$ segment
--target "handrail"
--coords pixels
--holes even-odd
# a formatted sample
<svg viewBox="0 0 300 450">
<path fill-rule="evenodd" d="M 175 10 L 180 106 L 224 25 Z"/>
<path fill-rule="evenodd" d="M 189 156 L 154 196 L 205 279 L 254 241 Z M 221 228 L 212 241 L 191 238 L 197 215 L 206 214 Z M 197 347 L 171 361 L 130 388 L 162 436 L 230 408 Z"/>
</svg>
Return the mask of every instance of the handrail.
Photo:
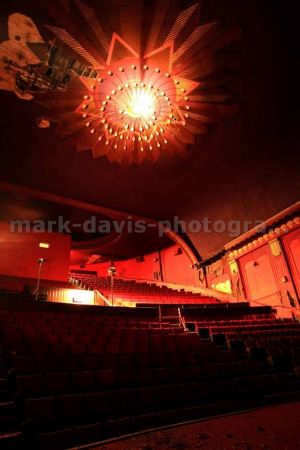
<svg viewBox="0 0 300 450">
<path fill-rule="evenodd" d="M 98 294 L 107 305 L 112 307 L 112 305 L 109 301 L 100 291 L 96 290 L 95 289 L 95 293 Z"/>
<path fill-rule="evenodd" d="M 188 329 L 186 328 L 184 320 L 181 314 L 180 307 L 178 307 L 178 312 L 179 322 L 179 326 L 183 326 L 181 327 L 185 330 L 183 331 L 188 331 Z"/>
</svg>

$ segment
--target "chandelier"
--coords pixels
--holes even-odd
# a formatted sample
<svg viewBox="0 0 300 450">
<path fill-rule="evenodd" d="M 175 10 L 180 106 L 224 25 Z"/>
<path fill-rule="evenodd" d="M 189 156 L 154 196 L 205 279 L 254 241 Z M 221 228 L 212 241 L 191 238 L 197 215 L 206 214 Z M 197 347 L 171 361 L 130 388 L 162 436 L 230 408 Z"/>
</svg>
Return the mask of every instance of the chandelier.
<svg viewBox="0 0 300 450">
<path fill-rule="evenodd" d="M 109 26 L 110 15 L 80 0 L 75 0 L 76 21 L 71 20 L 73 11 L 62 7 L 59 12 L 54 2 L 46 2 L 44 7 L 60 26 L 45 25 L 55 38 L 48 42 L 46 70 L 39 74 L 35 66 L 17 76 L 20 89 L 33 93 L 35 100 L 47 106 L 48 110 L 37 122 L 41 129 L 50 126 L 51 122 L 56 122 L 56 134 L 78 150 L 91 150 L 94 158 L 105 155 L 110 161 L 127 164 L 134 163 L 138 164 L 145 160 L 155 161 L 163 154 L 184 156 L 191 145 L 195 143 L 195 136 L 207 133 L 210 125 L 235 111 L 236 107 L 232 103 L 232 93 L 226 89 L 226 85 L 232 78 L 226 67 L 220 66 L 218 55 L 221 49 L 235 42 L 239 35 L 239 29 L 221 29 L 217 22 L 201 24 L 201 6 L 198 2 L 185 10 L 176 12 L 175 3 L 167 0 L 156 3 L 150 27 L 144 32 L 139 15 L 141 1 L 131 2 L 128 10 L 120 10 L 120 30 L 112 31 Z M 31 51 L 45 64 L 45 53 L 41 56 L 41 42 L 27 44 Z M 77 25 L 82 22 L 85 32 Z"/>
</svg>

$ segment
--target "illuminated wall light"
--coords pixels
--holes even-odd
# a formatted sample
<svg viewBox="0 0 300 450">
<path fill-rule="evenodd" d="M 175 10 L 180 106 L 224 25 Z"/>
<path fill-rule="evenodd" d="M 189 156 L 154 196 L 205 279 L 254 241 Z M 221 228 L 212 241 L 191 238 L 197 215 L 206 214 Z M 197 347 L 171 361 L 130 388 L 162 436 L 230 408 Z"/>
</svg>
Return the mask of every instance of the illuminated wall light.
<svg viewBox="0 0 300 450">
<path fill-rule="evenodd" d="M 106 140 L 105 144 L 108 145 L 109 145 L 109 140 Z"/>
<path fill-rule="evenodd" d="M 85 103 L 82 107 L 82 109 L 87 109 L 88 107 L 87 103 L 86 105 Z"/>
<path fill-rule="evenodd" d="M 88 127 L 92 124 L 89 122 L 88 122 L 86 123 L 86 127 Z"/>
<path fill-rule="evenodd" d="M 89 99 L 89 96 L 88 95 L 84 95 L 83 98 L 85 99 Z"/>
<path fill-rule="evenodd" d="M 98 80 L 98 82 L 102 82 L 103 80 L 103 79 L 99 77 Z"/>
<path fill-rule="evenodd" d="M 122 90 L 124 88 L 122 86 L 118 86 L 118 90 Z"/>
<path fill-rule="evenodd" d="M 87 116 L 87 114 L 85 112 L 82 116 L 82 118 L 86 118 Z"/>
<path fill-rule="evenodd" d="M 131 69 L 135 70 L 136 69 L 136 65 L 132 64 L 134 65 L 131 65 Z"/>
<path fill-rule="evenodd" d="M 165 75 L 168 79 L 170 77 L 170 73 L 166 73 Z"/>
<path fill-rule="evenodd" d="M 159 68 L 155 68 L 155 71 L 158 73 L 160 73 L 160 69 Z"/>
<path fill-rule="evenodd" d="M 148 65 L 144 65 L 143 68 L 144 70 L 148 70 L 149 69 Z"/>
<path fill-rule="evenodd" d="M 111 98 L 108 94 L 106 97 L 107 101 L 108 100 Z"/>
<path fill-rule="evenodd" d="M 113 74 L 113 72 L 111 71 L 109 71 L 107 72 L 109 76 L 112 76 Z"/>
<path fill-rule="evenodd" d="M 50 244 L 45 242 L 40 242 L 39 244 L 39 248 L 47 248 L 47 250 L 50 246 Z"/>
<path fill-rule="evenodd" d="M 190 106 L 186 105 L 185 108 L 186 110 L 190 110 Z"/>
<path fill-rule="evenodd" d="M 112 90 L 111 93 L 111 94 L 115 95 L 113 94 L 116 94 L 116 90 Z"/>
<path fill-rule="evenodd" d="M 124 68 L 123 67 L 119 67 L 119 69 L 117 69 L 121 72 L 124 72 Z"/>
<path fill-rule="evenodd" d="M 102 135 L 98 137 L 98 141 L 101 141 L 103 137 Z"/>
<path fill-rule="evenodd" d="M 91 129 L 90 132 L 92 135 L 93 133 L 94 135 L 95 129 Z"/>
</svg>

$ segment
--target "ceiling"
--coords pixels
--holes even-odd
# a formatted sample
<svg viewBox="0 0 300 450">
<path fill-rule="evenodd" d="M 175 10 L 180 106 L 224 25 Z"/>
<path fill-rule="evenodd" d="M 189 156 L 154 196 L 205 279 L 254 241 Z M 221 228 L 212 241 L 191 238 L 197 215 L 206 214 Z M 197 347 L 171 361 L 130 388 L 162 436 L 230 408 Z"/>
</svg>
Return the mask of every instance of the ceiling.
<svg viewBox="0 0 300 450">
<path fill-rule="evenodd" d="M 71 235 L 71 264 L 84 264 L 91 260 L 98 261 L 127 259 L 144 255 L 150 253 L 153 249 L 160 250 L 172 244 L 171 238 L 165 236 L 161 236 L 157 229 L 153 226 L 151 221 L 138 216 L 129 216 L 127 213 L 99 207 L 85 202 L 79 202 L 60 196 L 56 196 L 40 191 L 31 190 L 15 185 L 0 183 L 0 221 L 9 222 L 16 227 L 22 226 L 37 232 L 52 231 Z M 140 220 L 148 224 L 143 233 L 131 233 L 130 219 L 135 220 Z"/>
<path fill-rule="evenodd" d="M 242 31 L 243 38 L 240 52 L 234 56 L 239 64 L 239 74 L 231 88 L 239 100 L 239 110 L 235 115 L 212 127 L 209 134 L 199 136 L 186 158 L 163 156 L 155 163 L 151 162 L 125 167 L 109 162 L 105 156 L 93 160 L 91 152 L 77 152 L 54 134 L 54 125 L 45 130 L 35 127 L 36 118 L 45 113 L 45 107 L 32 102 L 19 99 L 11 92 L 0 91 L 0 124 L 1 128 L 0 141 L 1 149 L 0 172 L 1 180 L 114 209 L 155 219 L 164 219 L 176 216 L 185 221 L 196 220 L 225 221 L 225 228 L 211 226 L 210 230 L 187 231 L 187 235 L 201 256 L 205 257 L 236 237 L 228 224 L 239 220 L 240 231 L 245 231 L 245 221 L 262 221 L 299 200 L 299 171 L 300 167 L 299 136 L 299 55 L 296 14 L 292 5 L 285 7 L 270 0 L 208 0 L 203 2 L 203 20 L 219 19 L 237 23 Z M 12 12 L 28 13 L 39 27 L 48 19 L 43 9 L 44 1 L 30 1 L 13 0 L 1 8 L 1 41 L 6 39 L 6 26 L 8 14 Z M 113 250 L 123 257 L 157 249 L 159 242 L 150 237 L 145 239 L 125 241 L 128 250 Z M 117 15 L 119 8 L 126 8 L 133 0 L 102 2 L 105 7 L 109 2 L 112 14 Z M 42 204 L 30 206 L 50 216 L 58 213 L 57 208 L 46 202 Z M 2 202 L 15 206 L 20 214 L 25 214 L 24 205 L 28 200 L 6 199 L 2 197 Z M 79 211 L 67 209 L 67 214 L 80 215 Z M 83 239 L 74 233 L 74 241 Z"/>
</svg>

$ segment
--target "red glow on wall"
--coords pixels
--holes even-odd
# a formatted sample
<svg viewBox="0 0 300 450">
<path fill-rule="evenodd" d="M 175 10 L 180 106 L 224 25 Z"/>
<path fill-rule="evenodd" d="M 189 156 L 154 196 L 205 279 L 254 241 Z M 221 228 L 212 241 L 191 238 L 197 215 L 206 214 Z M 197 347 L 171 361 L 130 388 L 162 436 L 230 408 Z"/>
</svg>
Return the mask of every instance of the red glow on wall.
<svg viewBox="0 0 300 450">
<path fill-rule="evenodd" d="M 154 252 L 148 255 L 143 256 L 141 260 L 134 258 L 124 261 L 116 261 L 115 264 L 117 271 L 117 276 L 121 278 L 135 279 L 137 280 L 160 281 L 171 283 L 190 285 L 195 285 L 197 273 L 191 266 L 191 262 L 185 253 L 177 254 L 177 246 L 174 245 L 160 252 Z M 105 263 L 86 265 L 84 269 L 97 271 L 98 276 L 107 276 L 109 263 Z M 71 269 L 77 269 L 81 268 L 76 263 L 78 253 L 71 251 Z"/>
<path fill-rule="evenodd" d="M 38 269 L 37 258 L 47 258 L 43 266 L 41 276 L 42 279 L 62 281 L 66 281 L 68 277 L 70 250 L 70 236 L 54 233 L 35 233 L 31 232 L 15 233 L 10 231 L 10 225 L 6 223 L 0 222 L 0 274 L 5 275 L 29 278 L 36 278 Z M 39 242 L 45 242 L 50 244 L 50 248 L 39 248 Z"/>
</svg>

